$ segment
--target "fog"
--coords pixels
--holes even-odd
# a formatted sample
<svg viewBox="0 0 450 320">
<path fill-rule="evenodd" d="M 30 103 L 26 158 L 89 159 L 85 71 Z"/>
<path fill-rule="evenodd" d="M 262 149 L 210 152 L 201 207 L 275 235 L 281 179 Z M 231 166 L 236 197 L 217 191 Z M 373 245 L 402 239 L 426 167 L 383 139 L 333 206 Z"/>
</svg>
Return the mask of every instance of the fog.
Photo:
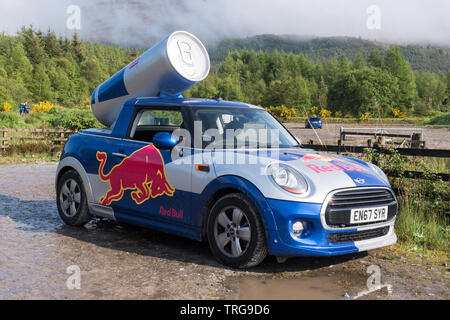
<svg viewBox="0 0 450 320">
<path fill-rule="evenodd" d="M 188 30 L 210 45 L 223 38 L 248 36 L 260 34 L 282 34 L 321 36 L 348 36 L 393 43 L 407 44 L 418 43 L 450 46 L 450 1 L 446 0 L 425 1 L 421 0 L 320 0 L 315 1 L 289 0 L 141 0 L 1 0 L 0 11 L 2 18 L 0 22 L 0 32 L 14 34 L 23 25 L 32 25 L 44 31 L 50 28 L 59 34 L 70 36 L 76 31 L 86 40 L 99 41 L 124 45 L 147 47 L 170 32 L 177 30 Z M 67 27 L 67 20 L 72 16 L 66 12 L 69 5 L 76 5 L 81 8 L 80 21 L 80 30 L 74 30 Z M 375 11 L 367 9 L 376 4 Z"/>
</svg>

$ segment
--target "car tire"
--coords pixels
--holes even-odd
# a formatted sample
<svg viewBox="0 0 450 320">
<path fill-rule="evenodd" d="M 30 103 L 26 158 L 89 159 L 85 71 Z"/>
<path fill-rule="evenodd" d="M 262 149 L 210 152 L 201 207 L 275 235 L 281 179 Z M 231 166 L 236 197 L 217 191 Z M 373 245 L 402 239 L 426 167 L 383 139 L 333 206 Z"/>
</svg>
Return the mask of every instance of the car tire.
<svg viewBox="0 0 450 320">
<path fill-rule="evenodd" d="M 215 203 L 210 212 L 207 223 L 207 234 L 210 247 L 212 252 L 218 261 L 223 264 L 231 267 L 240 268 L 248 268 L 256 266 L 264 260 L 268 253 L 265 235 L 265 229 L 257 210 L 250 200 L 244 194 L 238 193 L 233 193 L 224 196 Z"/>
<path fill-rule="evenodd" d="M 56 194 L 58 212 L 61 218 L 67 225 L 74 226 L 82 226 L 91 220 L 92 216 L 89 212 L 87 202 L 86 193 L 81 179 L 78 173 L 74 170 L 70 170 L 62 175 L 57 184 L 57 196 Z"/>
</svg>

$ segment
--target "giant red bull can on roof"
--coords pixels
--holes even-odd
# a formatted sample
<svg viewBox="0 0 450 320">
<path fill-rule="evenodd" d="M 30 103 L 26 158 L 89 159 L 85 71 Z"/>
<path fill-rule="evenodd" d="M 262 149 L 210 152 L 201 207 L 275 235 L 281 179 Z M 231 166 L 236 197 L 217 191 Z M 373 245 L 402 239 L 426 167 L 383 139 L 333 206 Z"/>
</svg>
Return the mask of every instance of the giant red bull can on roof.
<svg viewBox="0 0 450 320">
<path fill-rule="evenodd" d="M 102 84 L 94 90 L 91 103 L 93 113 L 102 124 L 109 127 L 114 124 L 126 100 L 142 97 L 152 97 L 161 96 L 176 97 L 197 83 L 205 79 L 209 73 L 210 67 L 209 56 L 206 49 L 199 39 L 186 31 L 178 31 L 169 35 Z"/>
</svg>

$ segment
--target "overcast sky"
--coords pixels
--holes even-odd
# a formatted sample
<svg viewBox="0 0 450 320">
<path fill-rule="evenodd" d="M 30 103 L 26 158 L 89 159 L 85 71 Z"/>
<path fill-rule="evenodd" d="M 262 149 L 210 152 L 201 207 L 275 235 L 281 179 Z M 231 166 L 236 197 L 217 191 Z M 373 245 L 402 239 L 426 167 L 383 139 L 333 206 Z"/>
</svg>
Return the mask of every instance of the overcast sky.
<svg viewBox="0 0 450 320">
<path fill-rule="evenodd" d="M 71 36 L 74 30 L 67 27 L 67 20 L 76 16 L 66 13 L 69 5 L 78 5 L 81 10 L 81 29 L 77 31 L 84 39 L 145 47 L 174 30 L 186 30 L 192 32 L 209 45 L 225 37 L 240 37 L 266 33 L 323 36 L 350 36 L 389 42 L 404 43 L 424 43 L 450 46 L 450 0 L 313 0 L 136 0 L 0 0 L 0 32 L 14 33 L 23 25 L 33 25 L 43 30 L 50 28 L 59 34 Z M 76 26 L 72 18 L 71 27 Z"/>
</svg>

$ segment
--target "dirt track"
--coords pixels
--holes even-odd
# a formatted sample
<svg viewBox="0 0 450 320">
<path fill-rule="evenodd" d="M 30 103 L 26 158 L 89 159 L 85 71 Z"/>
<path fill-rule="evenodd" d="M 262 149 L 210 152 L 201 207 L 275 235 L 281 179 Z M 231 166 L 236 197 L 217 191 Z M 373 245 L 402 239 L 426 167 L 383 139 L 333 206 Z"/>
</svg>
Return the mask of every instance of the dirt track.
<svg viewBox="0 0 450 320">
<path fill-rule="evenodd" d="M 448 265 L 437 264 L 416 256 L 399 256 L 391 249 L 331 258 L 293 258 L 280 265 L 271 256 L 259 267 L 246 271 L 237 271 L 223 267 L 214 260 L 210 253 L 208 245 L 161 233 L 102 221 L 83 228 L 66 227 L 58 216 L 55 203 L 54 180 L 55 164 L 42 163 L 0 166 L 0 299 L 210 299 L 245 298 L 296 299 L 311 298 L 344 299 L 366 290 L 367 266 L 374 264 L 381 268 L 381 284 L 392 284 L 392 295 L 383 289 L 364 297 L 372 299 L 450 299 L 450 293 Z M 69 290 L 65 283 L 70 275 L 65 272 L 70 265 L 78 265 L 81 271 L 81 289 Z"/>
</svg>

